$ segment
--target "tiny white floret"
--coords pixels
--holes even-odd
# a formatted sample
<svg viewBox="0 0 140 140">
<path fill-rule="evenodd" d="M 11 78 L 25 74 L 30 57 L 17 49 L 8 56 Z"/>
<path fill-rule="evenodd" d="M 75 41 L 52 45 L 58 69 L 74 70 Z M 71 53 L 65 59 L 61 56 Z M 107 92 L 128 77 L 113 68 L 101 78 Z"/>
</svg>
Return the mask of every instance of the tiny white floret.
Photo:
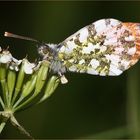
<svg viewBox="0 0 140 140">
<path fill-rule="evenodd" d="M 0 53 L 0 63 L 8 63 L 12 61 L 12 56 L 10 52 L 8 51 L 3 51 L 1 55 Z"/>
<path fill-rule="evenodd" d="M 13 70 L 18 71 L 19 69 L 18 65 L 19 66 L 21 64 L 22 60 L 18 60 L 13 57 L 9 67 L 12 71 Z"/>
<path fill-rule="evenodd" d="M 68 80 L 67 79 L 63 74 L 60 78 L 61 83 L 64 84 L 68 83 Z"/>
<path fill-rule="evenodd" d="M 23 69 L 24 67 L 24 72 L 27 74 L 32 74 L 33 73 L 33 69 L 35 66 L 35 64 L 33 63 L 31 63 L 27 61 L 24 62 L 24 66 Z"/>
</svg>

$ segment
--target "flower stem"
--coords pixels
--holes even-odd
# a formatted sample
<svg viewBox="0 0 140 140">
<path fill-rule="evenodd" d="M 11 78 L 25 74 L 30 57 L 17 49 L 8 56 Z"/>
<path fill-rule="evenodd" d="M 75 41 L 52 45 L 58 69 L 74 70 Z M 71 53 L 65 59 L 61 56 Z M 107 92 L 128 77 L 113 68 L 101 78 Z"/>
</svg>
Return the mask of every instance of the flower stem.
<svg viewBox="0 0 140 140">
<path fill-rule="evenodd" d="M 1 83 L 2 88 L 3 92 L 4 103 L 6 107 L 8 104 L 8 91 L 6 81 L 5 79 L 0 81 Z"/>
<path fill-rule="evenodd" d="M 1 112 L 2 120 L 2 121 L 0 125 L 0 135 L 5 126 L 8 119 L 9 119 L 9 115 L 7 116 L 3 116 Z"/>
<path fill-rule="evenodd" d="M 46 87 L 44 95 L 40 100 L 38 103 L 40 103 L 47 99 L 49 97 L 50 97 L 57 87 L 60 82 L 60 81 L 57 76 L 52 76 L 49 80 Z"/>
<path fill-rule="evenodd" d="M 6 78 L 7 66 L 5 64 L 1 64 L 0 67 L 0 81 L 2 89 L 4 102 L 5 106 L 9 105 L 8 104 L 8 91 L 7 87 Z"/>
<path fill-rule="evenodd" d="M 23 67 L 25 62 L 24 60 L 22 63 L 22 65 L 18 74 L 17 81 L 16 83 L 14 95 L 12 99 L 12 105 L 13 105 L 21 89 L 23 85 L 22 86 L 24 79 L 25 75 Z"/>
<path fill-rule="evenodd" d="M 10 120 L 13 126 L 14 126 L 21 132 L 33 140 L 35 139 L 29 134 L 30 133 L 26 131 L 18 122 L 14 116 L 15 115 L 11 115 L 11 116 Z"/>
<path fill-rule="evenodd" d="M 3 121 L 0 125 L 0 135 L 2 131 L 6 124 L 6 121 Z"/>
<path fill-rule="evenodd" d="M 3 109 L 5 108 L 4 102 L 3 101 L 0 95 L 0 103 Z"/>
<path fill-rule="evenodd" d="M 24 102 L 18 106 L 16 107 L 15 105 L 14 111 L 15 113 L 18 109 L 19 110 L 32 101 L 38 94 L 39 93 L 35 91 L 33 95 Z"/>
</svg>

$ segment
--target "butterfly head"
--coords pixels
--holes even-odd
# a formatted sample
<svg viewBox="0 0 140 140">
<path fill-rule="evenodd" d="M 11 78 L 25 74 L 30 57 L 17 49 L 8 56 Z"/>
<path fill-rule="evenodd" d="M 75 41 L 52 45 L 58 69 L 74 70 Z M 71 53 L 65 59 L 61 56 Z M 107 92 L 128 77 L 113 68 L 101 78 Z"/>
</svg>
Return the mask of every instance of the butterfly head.
<svg viewBox="0 0 140 140">
<path fill-rule="evenodd" d="M 37 45 L 38 47 L 38 52 L 40 56 L 44 58 L 45 57 L 49 56 L 51 54 L 51 50 L 48 44 L 44 43 L 39 44 L 41 45 Z"/>
</svg>

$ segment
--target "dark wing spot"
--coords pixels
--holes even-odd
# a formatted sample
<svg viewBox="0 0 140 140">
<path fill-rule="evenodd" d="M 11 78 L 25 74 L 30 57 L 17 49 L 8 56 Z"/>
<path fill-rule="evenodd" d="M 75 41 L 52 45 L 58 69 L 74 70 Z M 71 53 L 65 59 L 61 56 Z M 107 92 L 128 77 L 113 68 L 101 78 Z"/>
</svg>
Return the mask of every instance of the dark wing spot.
<svg viewBox="0 0 140 140">
<path fill-rule="evenodd" d="M 111 23 L 110 19 L 105 19 L 105 22 L 106 26 L 110 25 L 110 21 Z"/>
</svg>

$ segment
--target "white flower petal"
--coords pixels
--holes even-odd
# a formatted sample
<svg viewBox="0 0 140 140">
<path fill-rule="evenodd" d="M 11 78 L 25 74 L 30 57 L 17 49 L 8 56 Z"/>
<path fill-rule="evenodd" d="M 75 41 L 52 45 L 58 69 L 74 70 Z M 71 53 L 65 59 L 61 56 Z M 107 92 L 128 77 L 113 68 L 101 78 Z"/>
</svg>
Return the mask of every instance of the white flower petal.
<svg viewBox="0 0 140 140">
<path fill-rule="evenodd" d="M 10 52 L 8 51 L 3 51 L 1 55 L 0 56 L 0 63 L 8 63 L 12 61 L 12 56 Z"/>
<path fill-rule="evenodd" d="M 31 63 L 27 61 L 25 61 L 24 66 L 24 72 L 27 74 L 32 74 L 33 73 L 33 69 L 35 66 L 35 64 L 33 63 Z"/>
</svg>

